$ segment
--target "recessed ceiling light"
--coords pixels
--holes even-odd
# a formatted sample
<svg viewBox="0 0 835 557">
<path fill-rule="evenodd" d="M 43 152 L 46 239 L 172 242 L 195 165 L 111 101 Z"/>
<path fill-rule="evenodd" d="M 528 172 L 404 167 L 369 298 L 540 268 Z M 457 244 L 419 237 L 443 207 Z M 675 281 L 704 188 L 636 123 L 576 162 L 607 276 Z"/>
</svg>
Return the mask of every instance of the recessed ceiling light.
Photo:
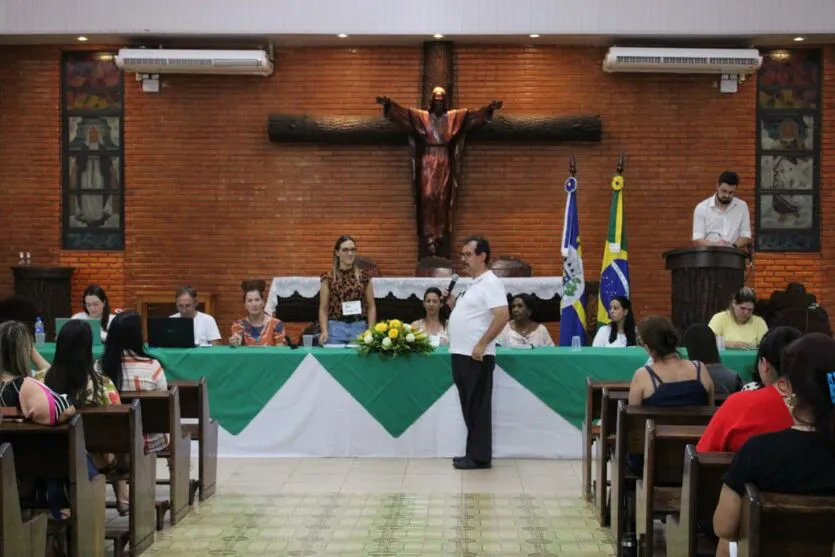
<svg viewBox="0 0 835 557">
<path fill-rule="evenodd" d="M 530 34 L 529 37 L 535 39 L 540 37 L 540 34 Z"/>
<path fill-rule="evenodd" d="M 77 40 L 81 42 L 85 42 L 89 40 L 88 39 L 86 36 L 79 36 L 78 35 Z"/>
<path fill-rule="evenodd" d="M 344 33 L 341 33 L 337 35 L 339 38 L 343 39 L 348 37 L 348 35 Z"/>
<path fill-rule="evenodd" d="M 439 33 L 437 33 L 432 36 L 436 39 L 440 39 L 444 38 L 444 35 Z"/>
<path fill-rule="evenodd" d="M 800 36 L 799 36 L 792 39 L 796 42 L 801 42 L 805 40 L 805 38 Z"/>
</svg>

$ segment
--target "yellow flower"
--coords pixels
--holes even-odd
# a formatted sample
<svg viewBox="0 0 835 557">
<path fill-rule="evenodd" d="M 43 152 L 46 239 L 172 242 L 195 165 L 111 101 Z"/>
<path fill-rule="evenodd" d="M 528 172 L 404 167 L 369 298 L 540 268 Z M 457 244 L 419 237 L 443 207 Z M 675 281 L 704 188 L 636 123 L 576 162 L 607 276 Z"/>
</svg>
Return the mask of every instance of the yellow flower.
<svg viewBox="0 0 835 557">
<path fill-rule="evenodd" d="M 395 339 L 397 338 L 399 334 L 399 330 L 395 328 L 391 328 L 388 332 L 388 337 L 391 339 Z"/>
<path fill-rule="evenodd" d="M 377 332 L 384 333 L 388 330 L 388 325 L 384 322 L 380 322 L 376 324 L 374 328 Z"/>
<path fill-rule="evenodd" d="M 402 322 L 396 319 L 394 319 L 389 321 L 389 327 L 393 329 L 398 329 L 402 327 Z"/>
<path fill-rule="evenodd" d="M 622 190 L 622 189 L 624 185 L 624 180 L 622 176 L 619 175 L 614 177 L 613 178 L 611 182 L 611 186 L 613 190 L 618 191 Z"/>
</svg>

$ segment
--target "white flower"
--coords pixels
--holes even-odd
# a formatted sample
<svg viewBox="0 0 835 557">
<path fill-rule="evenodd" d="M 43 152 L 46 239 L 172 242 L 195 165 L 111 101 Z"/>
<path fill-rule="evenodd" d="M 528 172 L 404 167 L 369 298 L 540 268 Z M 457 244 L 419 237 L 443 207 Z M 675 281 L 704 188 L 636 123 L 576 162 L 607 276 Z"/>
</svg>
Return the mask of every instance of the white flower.
<svg viewBox="0 0 835 557">
<path fill-rule="evenodd" d="M 411 325 L 407 324 L 403 324 L 403 330 L 408 333 L 408 331 L 409 333 L 412 329 Z M 412 341 L 407 341 L 410 342 Z"/>
<path fill-rule="evenodd" d="M 372 344 L 374 339 L 373 340 L 373 335 L 369 334 L 363 338 L 365 344 Z"/>
<path fill-rule="evenodd" d="M 409 343 L 413 343 L 415 340 L 415 335 L 411 333 L 408 333 L 405 338 L 406 342 Z"/>
<path fill-rule="evenodd" d="M 382 340 L 382 345 L 384 348 L 388 348 L 391 346 L 392 342 L 390 338 L 386 337 Z"/>
</svg>

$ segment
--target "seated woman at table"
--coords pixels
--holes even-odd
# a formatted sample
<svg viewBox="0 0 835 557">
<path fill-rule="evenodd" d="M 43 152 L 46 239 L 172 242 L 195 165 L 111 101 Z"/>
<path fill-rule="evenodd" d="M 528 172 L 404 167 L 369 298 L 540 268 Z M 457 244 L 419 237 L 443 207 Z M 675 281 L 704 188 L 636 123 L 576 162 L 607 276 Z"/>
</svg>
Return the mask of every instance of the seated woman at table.
<svg viewBox="0 0 835 557">
<path fill-rule="evenodd" d="M 753 436 L 740 448 L 723 479 L 723 485 L 713 519 L 714 529 L 721 542 L 717 555 L 729 555 L 727 543 L 737 539 L 746 482 L 752 483 L 762 492 L 823 496 L 835 496 L 835 394 L 835 340 L 830 336 L 819 333 L 809 333 L 792 342 L 782 353 L 782 364 L 790 394 L 785 403 L 792 417 L 792 427 L 780 431 Z M 803 532 L 796 532 L 795 536 L 803 536 Z"/>
<path fill-rule="evenodd" d="M 756 349 L 768 329 L 764 320 L 760 317 L 753 314 L 756 296 L 753 290 L 747 287 L 743 287 L 734 296 L 730 305 L 727 309 L 717 313 L 710 319 L 709 326 L 717 336 L 723 338 L 723 344 L 726 349 Z"/>
<path fill-rule="evenodd" d="M 164 370 L 159 361 L 149 356 L 144 349 L 144 339 L 139 315 L 134 312 L 124 312 L 116 315 L 111 324 L 103 355 L 99 361 L 97 370 L 109 378 L 120 393 L 132 391 L 166 391 L 168 387 Z M 145 434 L 145 453 L 156 453 L 168 447 L 167 435 L 162 434 Z"/>
<path fill-rule="evenodd" d="M 101 340 L 105 341 L 107 337 L 109 326 L 115 316 L 112 312 L 108 297 L 103 289 L 99 286 L 94 284 L 87 287 L 82 296 L 82 304 L 85 311 L 80 312 L 72 315 L 71 319 L 87 319 L 100 320 L 101 324 Z"/>
<path fill-rule="evenodd" d="M 497 338 L 495 343 L 508 348 L 520 348 L 553 347 L 554 343 L 546 327 L 531 319 L 535 306 L 535 299 L 530 294 L 518 294 L 511 299 L 511 318 Z"/>
<path fill-rule="evenodd" d="M 449 339 L 446 319 L 442 318 L 441 314 L 442 306 L 441 302 L 442 294 L 441 289 L 434 287 L 430 287 L 425 292 L 423 300 L 423 305 L 425 312 L 425 317 L 412 323 L 411 326 L 426 333 L 434 346 L 445 345 L 449 345 Z"/>
<path fill-rule="evenodd" d="M 623 347 L 636 346 L 636 331 L 635 322 L 630 300 L 624 296 L 617 295 L 612 297 L 609 308 L 609 316 L 611 323 L 603 326 L 599 328 L 594 338 L 592 345 L 594 347 Z"/>
<path fill-rule="evenodd" d="M 748 439 L 754 435 L 782 430 L 791 427 L 793 421 L 785 402 L 790 396 L 791 392 L 781 365 L 781 354 L 786 347 L 801 336 L 801 332 L 795 328 L 782 326 L 768 331 L 760 343 L 756 358 L 757 371 L 764 388 L 736 393 L 730 397 L 719 407 L 707 426 L 704 433 L 696 447 L 699 452 L 737 452 Z"/>
<path fill-rule="evenodd" d="M 277 346 L 286 344 L 285 328 L 281 320 L 270 316 L 265 313 L 265 303 L 264 292 L 266 285 L 264 280 L 244 280 L 241 284 L 247 316 L 234 322 L 231 328 L 230 346 Z"/>
<path fill-rule="evenodd" d="M 683 406 L 714 405 L 714 385 L 702 362 L 682 359 L 678 352 L 679 344 L 679 334 L 668 318 L 659 316 L 649 316 L 641 320 L 638 326 L 638 334 L 653 363 L 641 367 L 634 373 L 629 390 L 628 401 L 630 405 L 669 406 Z"/>
<path fill-rule="evenodd" d="M 689 359 L 700 361 L 705 365 L 714 385 L 715 393 L 730 394 L 742 389 L 742 380 L 737 372 L 726 367 L 722 364 L 718 349 L 716 336 L 708 326 L 702 323 L 698 323 L 690 326 L 685 332 L 682 343 L 687 350 Z"/>
<path fill-rule="evenodd" d="M 347 344 L 376 323 L 376 308 L 370 271 L 359 269 L 356 258 L 356 244 L 350 236 L 343 235 L 337 239 L 333 250 L 331 271 L 321 275 L 319 317 L 320 333 L 319 344 Z"/>
</svg>

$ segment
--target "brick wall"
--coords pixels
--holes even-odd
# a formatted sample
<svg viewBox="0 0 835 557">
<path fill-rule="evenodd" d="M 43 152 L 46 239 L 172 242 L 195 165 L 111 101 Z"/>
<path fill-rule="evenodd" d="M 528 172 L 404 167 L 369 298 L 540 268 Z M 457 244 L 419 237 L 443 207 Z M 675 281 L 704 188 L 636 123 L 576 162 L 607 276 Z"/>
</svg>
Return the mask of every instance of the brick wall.
<svg viewBox="0 0 835 557">
<path fill-rule="evenodd" d="M 420 90 L 421 48 L 306 48 L 278 50 L 273 77 L 164 76 L 160 94 L 143 94 L 131 75 L 126 81 L 124 123 L 127 239 L 124 253 L 60 251 L 60 50 L 53 47 L 0 47 L 0 267 L 15 264 L 19 250 L 32 251 L 34 263 L 75 265 L 74 301 L 91 280 L 102 284 L 118 307 L 134 307 L 136 292 L 169 289 L 182 282 L 220 294 L 218 320 L 222 330 L 243 311 L 237 284 L 246 276 L 315 275 L 327 269 L 333 240 L 341 233 L 355 234 L 362 253 L 375 259 L 387 276 L 412 274 L 417 254 L 407 148 L 289 146 L 269 144 L 266 134 L 266 115 L 277 112 L 343 115 L 378 115 L 374 97 L 382 93 L 404 103 L 416 103 Z M 537 275 L 560 274 L 559 244 L 565 195 L 563 188 L 569 152 L 577 153 L 580 215 L 586 266 L 592 276 L 599 271 L 611 192 L 609 182 L 621 150 L 627 153 L 625 198 L 635 305 L 639 314 L 669 312 L 669 275 L 663 270 L 662 251 L 689 243 L 692 208 L 711 193 L 720 170 L 738 170 L 743 181 L 738 193 L 753 206 L 755 135 L 755 82 L 746 82 L 735 95 L 719 94 L 713 77 L 605 74 L 600 69 L 602 48 L 459 46 L 457 50 L 456 106 L 477 107 L 493 99 L 505 100 L 505 114 L 601 114 L 605 134 L 601 144 L 573 146 L 468 145 L 456 222 L 457 236 L 480 232 L 490 237 L 497 255 L 515 255 L 532 264 Z M 835 236 L 824 217 L 822 254 L 759 255 L 752 281 L 763 295 L 793 279 L 805 282 L 829 305 L 835 303 L 831 258 Z M 835 177 L 832 113 L 835 105 L 835 48 L 826 50 L 822 184 Z M 823 215 L 835 210 L 835 193 L 822 191 Z M 1 271 L 0 296 L 12 291 L 11 273 Z"/>
</svg>

